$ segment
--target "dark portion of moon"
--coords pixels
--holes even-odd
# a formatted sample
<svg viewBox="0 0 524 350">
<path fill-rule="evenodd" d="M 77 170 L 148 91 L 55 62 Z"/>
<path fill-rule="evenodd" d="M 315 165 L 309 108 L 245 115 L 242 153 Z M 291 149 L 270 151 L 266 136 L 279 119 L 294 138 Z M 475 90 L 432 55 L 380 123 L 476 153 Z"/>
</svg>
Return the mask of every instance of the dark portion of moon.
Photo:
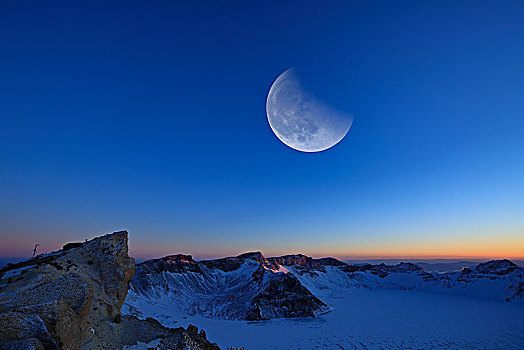
<svg viewBox="0 0 524 350">
<path fill-rule="evenodd" d="M 286 145 L 296 150 L 304 152 L 318 152 L 331 148 L 342 140 L 350 129 L 353 119 L 351 115 L 342 113 L 319 101 L 302 87 L 293 69 L 288 69 L 277 78 L 271 87 L 266 102 L 266 112 L 269 123 L 276 136 Z"/>
</svg>

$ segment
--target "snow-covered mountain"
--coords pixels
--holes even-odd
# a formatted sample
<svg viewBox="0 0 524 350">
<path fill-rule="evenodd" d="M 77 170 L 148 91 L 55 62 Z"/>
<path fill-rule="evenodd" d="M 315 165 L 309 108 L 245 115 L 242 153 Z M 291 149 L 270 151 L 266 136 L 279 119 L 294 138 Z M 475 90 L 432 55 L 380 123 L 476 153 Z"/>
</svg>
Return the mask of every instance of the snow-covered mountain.
<svg viewBox="0 0 524 350">
<path fill-rule="evenodd" d="M 330 300 L 347 296 L 356 289 L 382 289 L 415 290 L 430 293 L 441 293 L 485 298 L 514 303 L 524 303 L 524 269 L 507 260 L 490 261 L 458 272 L 441 274 L 430 273 L 413 263 L 401 263 L 396 265 L 348 264 L 333 258 L 314 259 L 302 254 L 265 258 L 259 251 L 221 259 L 196 261 L 189 255 L 175 255 L 143 262 L 136 266 L 136 272 L 130 283 L 130 290 L 123 310 L 141 317 L 143 309 L 168 308 L 182 315 L 200 315 L 211 318 L 220 319 L 258 320 L 279 318 L 312 317 L 330 310 Z"/>
<path fill-rule="evenodd" d="M 140 299 L 159 304 L 167 304 L 189 315 L 201 314 L 212 318 L 258 320 L 265 319 L 310 316 L 327 310 L 327 305 L 311 293 L 294 274 L 282 273 L 286 270 L 277 263 L 264 258 L 261 253 L 248 253 L 235 257 L 197 262 L 187 255 L 175 255 L 144 262 L 137 266 L 134 278 L 130 285 L 131 295 L 127 301 L 132 309 Z"/>
</svg>

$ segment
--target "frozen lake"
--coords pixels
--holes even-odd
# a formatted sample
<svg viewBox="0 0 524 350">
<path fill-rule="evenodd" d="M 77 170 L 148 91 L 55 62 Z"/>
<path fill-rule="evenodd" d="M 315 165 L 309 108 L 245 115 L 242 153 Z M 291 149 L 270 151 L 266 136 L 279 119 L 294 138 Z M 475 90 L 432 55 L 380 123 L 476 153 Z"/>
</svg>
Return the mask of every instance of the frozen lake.
<svg viewBox="0 0 524 350">
<path fill-rule="evenodd" d="M 169 308 L 152 305 L 141 305 L 140 309 L 144 315 L 154 317 L 167 326 L 175 327 L 193 324 L 205 330 L 209 339 L 217 343 L 223 349 L 230 347 L 243 347 L 248 350 L 279 349 L 386 349 L 394 348 L 413 349 L 445 348 L 450 349 L 524 349 L 524 305 L 476 298 L 398 290 L 377 290 L 355 289 L 343 295 L 320 297 L 334 309 L 314 319 L 282 319 L 258 322 L 235 321 L 208 319 L 201 316 L 191 316 L 173 313 Z"/>
</svg>

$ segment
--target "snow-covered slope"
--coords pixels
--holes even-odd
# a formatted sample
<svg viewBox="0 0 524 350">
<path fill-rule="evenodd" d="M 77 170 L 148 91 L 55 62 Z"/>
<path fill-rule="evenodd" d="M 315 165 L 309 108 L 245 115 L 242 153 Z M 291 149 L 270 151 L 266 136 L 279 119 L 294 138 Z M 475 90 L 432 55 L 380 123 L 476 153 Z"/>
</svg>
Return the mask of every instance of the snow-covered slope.
<svg viewBox="0 0 524 350">
<path fill-rule="evenodd" d="M 312 316 L 327 310 L 327 305 L 315 296 L 303 286 L 294 274 L 287 274 L 285 270 L 279 272 L 279 266 L 267 261 L 260 253 L 249 253 L 237 257 L 197 262 L 187 255 L 177 255 L 149 261 L 139 264 L 130 286 L 130 292 L 127 302 L 130 312 L 137 314 L 140 310 L 139 305 L 145 303 L 149 304 L 166 305 L 180 313 L 191 315 L 199 314 L 208 317 L 224 319 L 236 319 L 255 320 L 279 318 Z"/>
<path fill-rule="evenodd" d="M 177 255 L 138 264 L 122 312 L 135 315 L 141 318 L 154 317 L 166 326 L 175 327 L 194 324 L 205 329 L 208 335 L 224 348 L 243 347 L 250 349 L 315 349 L 319 348 L 374 349 L 425 348 L 470 349 L 522 349 L 524 345 L 524 301 L 524 270 L 507 260 L 491 261 L 456 273 L 432 274 L 413 264 L 405 263 L 394 265 L 349 265 L 334 259 L 315 259 L 302 255 L 292 255 L 275 258 L 265 258 L 259 253 L 248 253 L 240 256 L 208 261 L 195 261 L 189 256 Z M 263 322 L 245 322 L 259 319 L 271 319 Z"/>
<path fill-rule="evenodd" d="M 343 297 L 358 289 L 381 289 L 416 290 L 430 293 L 449 294 L 484 298 L 515 303 L 524 303 L 524 269 L 507 260 L 489 261 L 470 269 L 466 268 L 459 272 L 443 274 L 431 274 L 411 262 L 394 265 L 350 265 L 332 258 L 314 259 L 300 254 L 266 259 L 259 251 L 216 260 L 196 261 L 187 255 L 175 255 L 144 262 L 138 265 L 130 287 L 124 310 L 140 316 L 144 306 L 161 308 L 166 307 L 179 315 L 200 315 L 209 318 L 255 320 L 314 316 L 331 310 L 330 299 Z"/>
<path fill-rule="evenodd" d="M 508 260 L 497 260 L 480 264 L 473 268 L 465 268 L 459 272 L 440 274 L 432 274 L 425 271 L 419 266 L 409 263 L 401 263 L 395 266 L 381 265 L 346 266 L 342 268 L 350 277 L 359 281 L 361 285 L 370 288 L 381 288 L 411 290 L 418 290 L 428 292 L 479 297 L 511 302 L 524 302 L 524 268 L 519 267 Z"/>
</svg>

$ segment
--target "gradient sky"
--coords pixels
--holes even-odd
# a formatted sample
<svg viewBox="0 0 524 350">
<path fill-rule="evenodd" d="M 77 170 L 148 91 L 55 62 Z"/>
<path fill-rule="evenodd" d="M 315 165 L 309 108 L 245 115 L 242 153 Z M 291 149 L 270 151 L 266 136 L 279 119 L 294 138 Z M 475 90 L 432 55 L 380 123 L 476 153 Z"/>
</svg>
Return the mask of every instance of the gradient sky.
<svg viewBox="0 0 524 350">
<path fill-rule="evenodd" d="M 184 252 L 203 259 L 260 249 L 266 255 L 301 252 L 315 256 L 360 257 L 524 257 L 524 1 L 332 1 L 310 4 L 300 1 L 181 2 L 35 1 L 0 1 L 0 256 L 27 256 L 37 242 L 42 252 L 58 249 L 63 244 L 126 228 L 130 234 L 131 255 L 144 258 Z M 265 113 L 266 95 L 275 77 L 291 66 L 317 96 L 336 108 L 354 114 L 354 124 L 345 139 L 333 148 L 316 154 L 301 153 L 282 144 L 271 131 Z"/>
</svg>

